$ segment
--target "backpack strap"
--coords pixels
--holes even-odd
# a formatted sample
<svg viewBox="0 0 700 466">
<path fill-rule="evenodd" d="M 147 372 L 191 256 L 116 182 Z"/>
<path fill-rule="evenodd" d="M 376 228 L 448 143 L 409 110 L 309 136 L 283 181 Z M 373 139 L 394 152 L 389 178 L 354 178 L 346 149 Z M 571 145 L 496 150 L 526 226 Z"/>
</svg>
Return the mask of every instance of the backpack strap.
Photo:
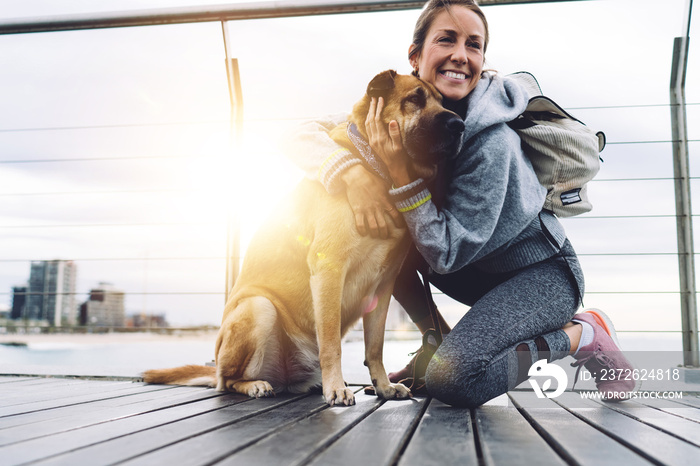
<svg viewBox="0 0 700 466">
<path fill-rule="evenodd" d="M 550 230 L 547 226 L 547 221 L 543 219 L 543 215 L 552 215 L 542 210 L 538 215 L 541 229 L 544 235 L 550 243 L 557 251 L 556 255 L 562 258 L 565 262 L 575 284 L 581 306 L 583 306 L 583 294 L 573 271 L 572 265 L 562 251 L 563 246 L 563 242 L 557 240 Z"/>
</svg>

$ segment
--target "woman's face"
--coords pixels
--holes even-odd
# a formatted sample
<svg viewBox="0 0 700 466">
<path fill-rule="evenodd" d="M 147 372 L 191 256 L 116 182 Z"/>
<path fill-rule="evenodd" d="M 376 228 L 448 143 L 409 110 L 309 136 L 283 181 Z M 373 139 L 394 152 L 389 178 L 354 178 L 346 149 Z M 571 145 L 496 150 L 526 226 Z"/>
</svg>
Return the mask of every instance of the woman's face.
<svg viewBox="0 0 700 466">
<path fill-rule="evenodd" d="M 422 50 L 411 57 L 410 62 L 414 69 L 418 69 L 419 77 L 435 86 L 444 98 L 454 101 L 460 100 L 468 95 L 476 86 L 480 78 L 484 62 L 483 54 L 485 35 L 485 28 L 483 22 L 477 14 L 463 6 L 452 6 L 449 13 L 445 8 L 435 18 L 429 30 Z M 413 44 L 409 52 L 414 48 Z"/>
</svg>

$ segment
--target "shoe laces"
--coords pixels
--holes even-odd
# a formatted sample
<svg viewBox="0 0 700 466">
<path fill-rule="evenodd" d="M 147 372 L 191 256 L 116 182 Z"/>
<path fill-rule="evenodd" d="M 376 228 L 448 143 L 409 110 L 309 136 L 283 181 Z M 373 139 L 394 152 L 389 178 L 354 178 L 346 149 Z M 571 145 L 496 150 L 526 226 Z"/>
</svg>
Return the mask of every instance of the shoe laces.
<svg viewBox="0 0 700 466">
<path fill-rule="evenodd" d="M 600 347 L 598 347 L 590 354 L 577 360 L 570 365 L 573 367 L 577 367 L 573 382 L 572 391 L 575 387 L 581 368 L 587 364 L 592 360 L 594 360 L 598 367 L 591 368 L 587 366 L 586 367 L 596 380 L 596 385 L 599 381 L 600 373 L 599 374 L 600 369 L 605 368 L 615 369 L 613 359 L 601 351 Z"/>
</svg>

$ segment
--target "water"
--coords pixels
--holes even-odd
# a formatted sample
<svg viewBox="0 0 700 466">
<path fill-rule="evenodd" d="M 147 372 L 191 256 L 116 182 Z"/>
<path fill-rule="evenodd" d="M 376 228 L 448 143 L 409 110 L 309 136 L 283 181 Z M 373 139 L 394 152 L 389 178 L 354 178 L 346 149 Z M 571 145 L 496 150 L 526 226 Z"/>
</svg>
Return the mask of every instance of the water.
<svg viewBox="0 0 700 466">
<path fill-rule="evenodd" d="M 0 345 L 0 374 L 68 375 L 130 377 L 137 377 L 146 369 L 173 367 L 188 364 L 205 364 L 214 358 L 215 333 L 193 337 L 140 334 L 78 335 L 3 335 L 0 342 L 26 342 L 28 346 L 10 346 Z M 364 364 L 364 343 L 356 338 L 349 338 L 343 345 L 343 369 L 346 380 L 350 383 L 364 384 L 371 382 Z M 385 365 L 389 371 L 403 367 L 409 358 L 408 354 L 421 346 L 418 339 L 388 341 L 385 346 Z"/>
<path fill-rule="evenodd" d="M 203 364 L 213 359 L 215 332 L 206 334 L 173 336 L 145 334 L 69 335 L 1 335 L 0 342 L 14 341 L 28 343 L 23 347 L 0 345 L 0 374 L 82 375 L 136 377 L 145 370 L 191 364 Z M 619 335 L 623 348 L 630 351 L 676 351 L 680 357 L 680 333 L 661 334 L 625 333 Z M 343 370 L 348 383 L 369 384 L 369 377 L 363 364 L 364 356 L 364 346 L 360 336 L 354 335 L 343 344 Z M 410 333 L 407 340 L 390 339 L 385 342 L 384 361 L 387 371 L 396 370 L 404 366 L 410 358 L 409 354 L 420 346 L 420 341 Z"/>
<path fill-rule="evenodd" d="M 78 336 L 72 342 L 65 339 L 47 340 L 34 342 L 30 341 L 27 347 L 11 347 L 0 345 L 0 373 L 68 375 L 101 375 L 135 377 L 147 369 L 176 366 L 186 364 L 203 364 L 213 358 L 214 336 L 211 341 L 195 339 L 186 339 L 180 340 L 174 337 L 169 341 L 160 338 L 152 341 L 133 341 L 106 336 L 102 343 L 93 338 L 86 341 Z"/>
</svg>

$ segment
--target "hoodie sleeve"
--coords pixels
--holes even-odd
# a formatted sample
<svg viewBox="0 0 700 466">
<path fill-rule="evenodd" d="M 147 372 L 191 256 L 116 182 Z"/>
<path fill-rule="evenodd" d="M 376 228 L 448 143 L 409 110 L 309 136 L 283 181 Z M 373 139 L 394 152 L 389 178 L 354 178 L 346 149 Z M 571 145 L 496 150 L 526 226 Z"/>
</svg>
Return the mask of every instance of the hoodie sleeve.
<svg viewBox="0 0 700 466">
<path fill-rule="evenodd" d="M 390 192 L 398 209 L 402 212 L 418 249 L 429 264 L 437 272 L 443 274 L 452 272 L 478 260 L 514 238 L 525 228 L 540 210 L 543 194 L 532 169 L 524 159 L 518 135 L 503 123 L 487 129 L 468 142 L 454 161 L 445 201 L 442 210 L 437 208 L 425 181 L 421 179 Z"/>
<path fill-rule="evenodd" d="M 343 171 L 353 165 L 361 163 L 349 150 L 338 145 L 329 135 L 329 131 L 338 125 L 347 121 L 348 114 L 336 114 L 319 119 L 307 121 L 299 125 L 287 133 L 283 138 L 281 146 L 283 152 L 294 164 L 305 172 L 307 177 L 321 182 L 329 193 L 334 194 L 342 190 L 342 184 L 340 177 Z"/>
</svg>

